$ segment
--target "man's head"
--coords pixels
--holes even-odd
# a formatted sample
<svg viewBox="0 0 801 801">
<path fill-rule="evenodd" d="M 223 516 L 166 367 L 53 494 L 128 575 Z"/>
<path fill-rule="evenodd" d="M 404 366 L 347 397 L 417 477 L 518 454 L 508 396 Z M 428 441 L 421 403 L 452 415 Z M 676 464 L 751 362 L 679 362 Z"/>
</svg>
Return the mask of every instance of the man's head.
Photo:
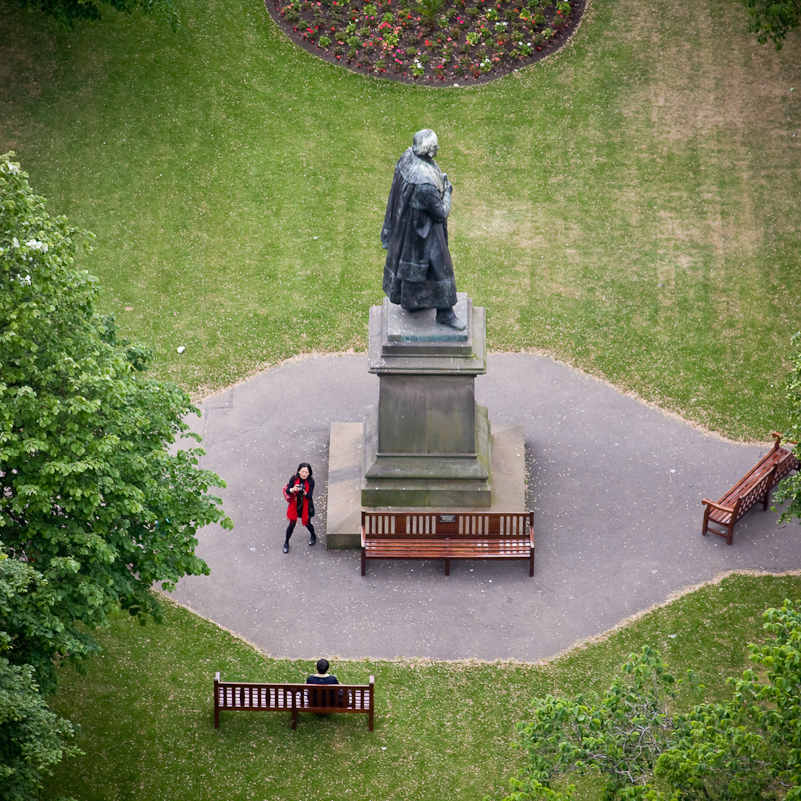
<svg viewBox="0 0 801 801">
<path fill-rule="evenodd" d="M 319 659 L 316 664 L 317 673 L 322 675 L 326 674 L 329 668 L 329 662 L 325 659 Z"/>
<path fill-rule="evenodd" d="M 437 135 L 432 129 L 423 129 L 414 134 L 412 147 L 414 154 L 420 157 L 435 157 L 439 149 Z"/>
</svg>

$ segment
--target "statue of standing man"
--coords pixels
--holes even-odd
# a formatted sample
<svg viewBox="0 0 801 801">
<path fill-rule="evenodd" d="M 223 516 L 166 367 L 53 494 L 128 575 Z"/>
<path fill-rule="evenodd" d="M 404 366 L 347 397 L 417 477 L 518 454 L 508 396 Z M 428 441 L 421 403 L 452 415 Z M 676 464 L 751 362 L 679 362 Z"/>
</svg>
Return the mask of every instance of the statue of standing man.
<svg viewBox="0 0 801 801">
<path fill-rule="evenodd" d="M 390 301 L 409 311 L 436 308 L 436 322 L 462 331 L 467 325 L 456 316 L 453 307 L 457 301 L 454 271 L 448 248 L 447 219 L 450 212 L 453 186 L 434 160 L 439 148 L 436 133 L 428 128 L 414 134 L 412 147 L 408 148 L 397 162 L 381 235 L 382 246 L 387 252 L 383 278 L 383 289 Z"/>
</svg>

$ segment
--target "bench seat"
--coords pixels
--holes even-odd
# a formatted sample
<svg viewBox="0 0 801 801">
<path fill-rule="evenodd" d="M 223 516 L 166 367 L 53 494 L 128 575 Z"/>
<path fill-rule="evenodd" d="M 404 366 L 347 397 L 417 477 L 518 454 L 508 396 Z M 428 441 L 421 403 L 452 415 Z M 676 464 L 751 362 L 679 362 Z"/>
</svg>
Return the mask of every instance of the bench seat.
<svg viewBox="0 0 801 801">
<path fill-rule="evenodd" d="M 445 574 L 449 575 L 451 559 L 512 559 L 529 560 L 531 576 L 534 571 L 533 513 L 437 513 L 399 510 L 393 513 L 362 511 L 362 576 L 366 571 L 366 559 L 413 559 L 417 560 L 442 559 L 445 564 Z"/>
</svg>

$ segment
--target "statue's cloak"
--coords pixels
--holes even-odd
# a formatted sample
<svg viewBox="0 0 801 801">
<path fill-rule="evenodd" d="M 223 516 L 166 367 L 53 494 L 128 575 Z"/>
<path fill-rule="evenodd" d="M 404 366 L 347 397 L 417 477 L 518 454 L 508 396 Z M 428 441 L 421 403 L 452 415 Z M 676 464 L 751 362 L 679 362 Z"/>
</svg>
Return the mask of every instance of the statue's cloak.
<svg viewBox="0 0 801 801">
<path fill-rule="evenodd" d="M 408 310 L 431 308 L 444 309 L 456 305 L 456 287 L 453 267 L 448 248 L 447 220 L 451 204 L 449 183 L 434 160 L 417 157 L 410 146 L 397 162 L 381 235 L 382 246 L 387 250 L 383 279 L 383 290 L 392 302 Z"/>
</svg>

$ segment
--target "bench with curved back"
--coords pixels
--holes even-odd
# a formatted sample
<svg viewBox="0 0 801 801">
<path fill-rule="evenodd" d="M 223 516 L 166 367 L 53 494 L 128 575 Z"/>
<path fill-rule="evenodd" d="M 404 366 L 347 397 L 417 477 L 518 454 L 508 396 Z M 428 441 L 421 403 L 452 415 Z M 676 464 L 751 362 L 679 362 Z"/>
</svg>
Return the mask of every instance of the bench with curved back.
<svg viewBox="0 0 801 801">
<path fill-rule="evenodd" d="M 771 493 L 777 484 L 792 471 L 799 469 L 799 462 L 793 452 L 781 446 L 781 435 L 773 431 L 774 447 L 716 503 L 706 498 L 702 502 L 706 507 L 703 521 L 702 534 L 712 533 L 725 538 L 728 545 L 732 544 L 734 525 L 752 508 L 761 502 L 764 510 L 768 509 Z"/>
</svg>

